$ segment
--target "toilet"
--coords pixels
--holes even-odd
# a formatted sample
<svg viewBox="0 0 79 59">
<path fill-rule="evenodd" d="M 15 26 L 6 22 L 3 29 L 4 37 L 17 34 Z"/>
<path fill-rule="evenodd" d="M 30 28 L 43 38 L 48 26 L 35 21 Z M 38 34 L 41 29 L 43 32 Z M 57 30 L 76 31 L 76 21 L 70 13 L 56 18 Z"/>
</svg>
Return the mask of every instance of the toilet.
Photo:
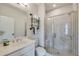
<svg viewBox="0 0 79 59">
<path fill-rule="evenodd" d="M 51 54 L 47 53 L 46 50 L 42 47 L 37 47 L 36 50 L 36 56 L 51 56 Z"/>
<path fill-rule="evenodd" d="M 40 47 L 39 41 L 36 37 L 36 39 L 35 48 L 36 46 L 35 51 L 35 55 L 38 56 L 53 56 L 51 54 L 47 53 L 45 49 L 41 46 Z"/>
</svg>

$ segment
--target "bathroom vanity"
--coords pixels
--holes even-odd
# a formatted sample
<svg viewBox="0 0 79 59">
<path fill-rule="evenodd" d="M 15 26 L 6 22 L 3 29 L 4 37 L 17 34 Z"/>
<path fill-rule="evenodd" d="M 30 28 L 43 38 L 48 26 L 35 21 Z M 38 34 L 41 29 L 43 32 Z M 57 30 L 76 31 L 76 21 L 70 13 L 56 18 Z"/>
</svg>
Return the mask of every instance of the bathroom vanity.
<svg viewBox="0 0 79 59">
<path fill-rule="evenodd" d="M 35 54 L 35 41 L 30 39 L 23 39 L 20 41 L 12 43 L 14 42 L 10 42 L 10 45 L 6 46 L 0 46 L 0 56 L 34 56 Z"/>
</svg>

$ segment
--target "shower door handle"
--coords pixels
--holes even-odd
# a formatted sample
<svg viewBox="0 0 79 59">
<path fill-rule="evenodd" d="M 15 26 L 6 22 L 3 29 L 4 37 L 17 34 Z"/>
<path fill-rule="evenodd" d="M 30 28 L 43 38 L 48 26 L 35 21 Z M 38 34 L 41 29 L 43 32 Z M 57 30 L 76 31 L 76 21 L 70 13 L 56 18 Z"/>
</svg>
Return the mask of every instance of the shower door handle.
<svg viewBox="0 0 79 59">
<path fill-rule="evenodd" d="M 53 37 L 56 38 L 56 33 L 55 34 L 54 32 Z"/>
<path fill-rule="evenodd" d="M 72 40 L 72 36 L 70 34 L 70 40 Z"/>
</svg>

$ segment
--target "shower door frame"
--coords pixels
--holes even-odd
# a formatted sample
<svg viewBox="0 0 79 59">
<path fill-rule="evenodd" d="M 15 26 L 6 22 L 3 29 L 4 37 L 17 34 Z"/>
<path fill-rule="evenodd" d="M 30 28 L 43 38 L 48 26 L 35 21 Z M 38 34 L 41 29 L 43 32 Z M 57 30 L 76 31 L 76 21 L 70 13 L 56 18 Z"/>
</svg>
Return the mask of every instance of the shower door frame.
<svg viewBox="0 0 79 59">
<path fill-rule="evenodd" d="M 52 16 L 47 18 L 52 18 L 52 21 L 53 22 L 52 25 L 54 27 L 54 17 L 56 17 L 56 16 L 61 16 L 66 14 L 73 13 L 77 16 L 75 11 L 71 11 L 71 12 L 63 13 L 63 14 L 59 14 L 59 15 Z M 76 49 L 77 52 L 74 53 L 74 55 L 78 55 L 77 51 L 78 52 L 78 48 Z M 54 39 L 52 38 L 53 41 L 53 48 L 54 48 Z M 74 46 L 79 46 L 77 45 L 78 43 L 75 43 Z M 75 18 L 76 19 L 76 23 L 78 21 L 77 18 Z M 52 36 L 53 36 L 53 33 L 52 33 Z M 78 39 L 75 40 L 78 41 Z M 73 43 L 70 43 L 73 44 Z M 54 28 L 53 29 L 54 30 Z M 53 32 L 54 32 L 54 31 Z"/>
</svg>

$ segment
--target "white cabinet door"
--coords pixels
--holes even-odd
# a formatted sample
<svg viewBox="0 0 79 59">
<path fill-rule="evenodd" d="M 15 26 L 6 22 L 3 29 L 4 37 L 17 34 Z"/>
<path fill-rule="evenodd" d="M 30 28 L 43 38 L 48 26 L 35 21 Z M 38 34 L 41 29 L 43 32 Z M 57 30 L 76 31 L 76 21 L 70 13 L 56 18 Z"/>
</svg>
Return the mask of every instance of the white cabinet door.
<svg viewBox="0 0 79 59">
<path fill-rule="evenodd" d="M 34 56 L 35 54 L 35 45 L 33 43 L 23 48 L 16 51 L 12 53 L 8 54 L 8 56 Z"/>
<path fill-rule="evenodd" d="M 17 52 L 14 52 L 11 54 L 7 56 L 21 56 L 23 54 L 19 51 L 15 51 Z"/>
<path fill-rule="evenodd" d="M 24 56 L 35 56 L 35 51 L 30 50 L 29 52 L 23 55 Z"/>
</svg>

